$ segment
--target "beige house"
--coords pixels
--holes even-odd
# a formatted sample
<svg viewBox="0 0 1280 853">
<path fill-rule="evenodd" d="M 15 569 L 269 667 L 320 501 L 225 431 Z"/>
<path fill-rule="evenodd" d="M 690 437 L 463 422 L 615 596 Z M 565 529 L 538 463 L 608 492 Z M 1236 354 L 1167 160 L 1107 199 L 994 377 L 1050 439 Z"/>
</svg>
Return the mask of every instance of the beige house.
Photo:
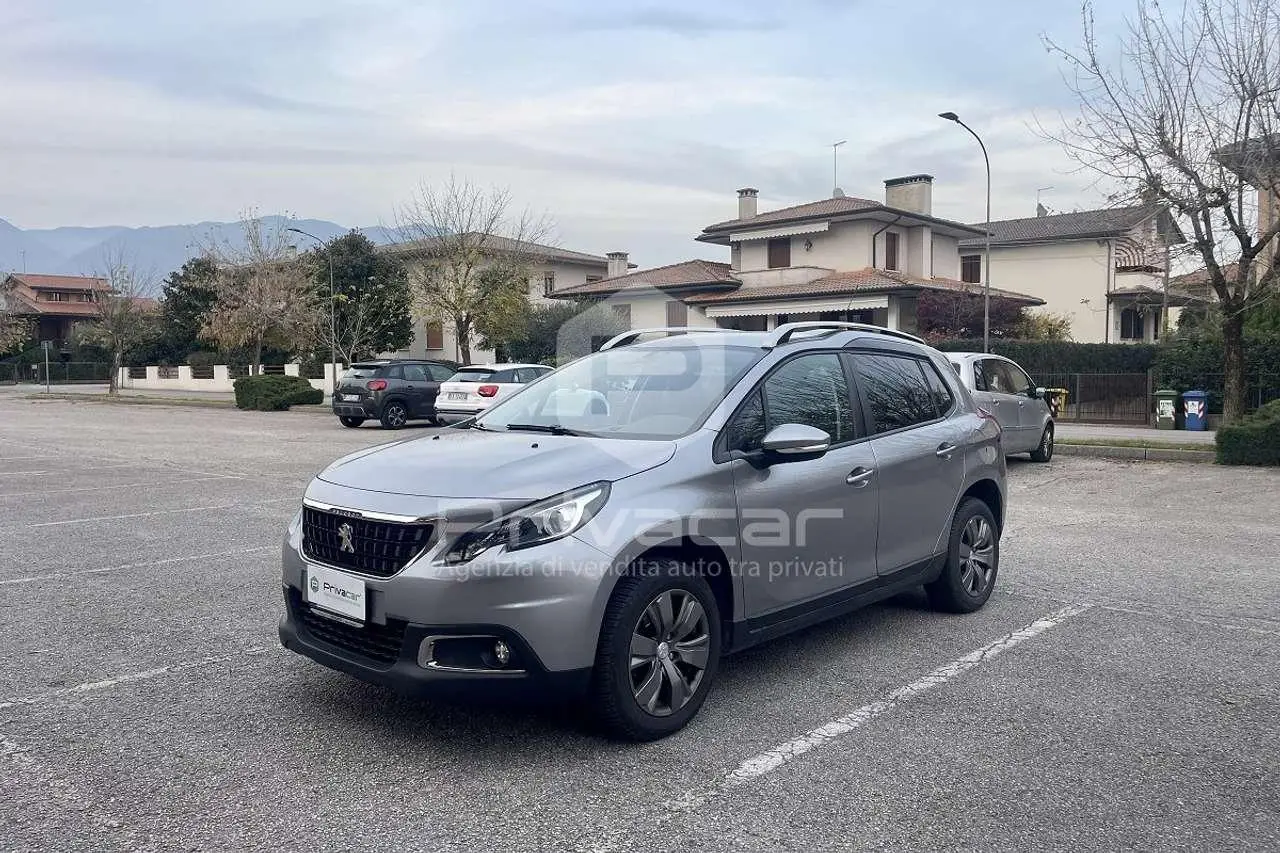
<svg viewBox="0 0 1280 853">
<path fill-rule="evenodd" d="M 485 251 L 514 253 L 529 259 L 528 295 L 534 304 L 546 304 L 560 291 L 597 282 L 608 276 L 626 274 L 628 264 L 625 254 L 613 253 L 607 256 L 594 255 L 536 243 L 520 242 L 494 235 L 486 235 L 483 240 Z M 460 361 L 461 356 L 451 322 L 427 321 L 417 318 L 414 324 L 414 338 L 408 348 L 383 355 L 387 357 L 440 359 Z M 385 246 L 379 250 L 404 259 L 407 264 L 426 263 L 440 244 L 432 240 L 420 240 L 412 242 Z M 471 363 L 493 362 L 495 353 L 477 347 L 477 339 L 473 336 L 471 350 Z"/>
<path fill-rule="evenodd" d="M 696 240 L 730 249 L 730 263 L 696 260 L 621 275 L 611 274 L 600 281 L 554 292 L 553 297 L 605 297 L 632 328 L 659 326 L 715 326 L 748 330 L 772 329 L 780 323 L 805 320 L 849 320 L 909 331 L 916 330 L 916 299 L 924 291 L 978 292 L 960 280 L 960 241 L 982 234 L 978 228 L 932 216 L 932 176 L 915 175 L 885 181 L 885 201 L 849 197 L 838 191 L 832 198 L 760 213 L 757 189 L 739 189 L 737 218 L 707 226 Z M 1042 304 L 1039 298 L 997 289 L 996 293 L 1032 305 Z"/>
<path fill-rule="evenodd" d="M 1047 312 L 1069 317 L 1072 337 L 1077 343 L 1155 342 L 1163 325 L 1166 248 L 1186 241 L 1171 217 L 1158 205 L 1136 206 L 1048 215 L 1041 206 L 1036 217 L 991 222 L 991 285 L 1010 287 L 1042 299 Z M 961 280 L 975 284 L 983 281 L 984 237 L 970 237 L 961 241 Z M 1195 298 L 1172 292 L 1167 302 L 1170 309 L 1169 323 L 1172 327 L 1178 309 Z M 981 232 L 988 226 L 980 222 L 973 227 Z"/>
</svg>

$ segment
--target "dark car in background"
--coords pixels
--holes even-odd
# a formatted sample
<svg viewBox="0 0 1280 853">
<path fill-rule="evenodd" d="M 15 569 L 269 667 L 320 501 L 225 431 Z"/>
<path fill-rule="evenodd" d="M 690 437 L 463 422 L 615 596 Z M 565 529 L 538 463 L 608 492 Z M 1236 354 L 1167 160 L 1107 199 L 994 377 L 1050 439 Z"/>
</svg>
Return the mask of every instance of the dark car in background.
<svg viewBox="0 0 1280 853">
<path fill-rule="evenodd" d="M 341 377 L 332 400 L 333 411 L 344 427 L 358 428 L 367 420 L 378 420 L 385 429 L 400 429 L 411 420 L 425 419 L 438 424 L 435 406 L 441 383 L 454 375 L 457 367 L 449 362 L 426 360 L 384 359 L 353 364 Z"/>
</svg>

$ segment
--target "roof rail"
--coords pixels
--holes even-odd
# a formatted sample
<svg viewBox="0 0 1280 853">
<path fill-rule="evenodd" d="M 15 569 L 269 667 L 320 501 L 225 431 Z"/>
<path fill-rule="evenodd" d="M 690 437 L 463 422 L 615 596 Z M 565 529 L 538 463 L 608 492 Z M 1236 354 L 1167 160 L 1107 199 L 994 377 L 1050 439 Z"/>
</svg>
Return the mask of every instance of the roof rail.
<svg viewBox="0 0 1280 853">
<path fill-rule="evenodd" d="M 734 331 L 733 330 L 716 327 L 648 327 L 650 328 L 633 329 L 615 336 L 603 344 L 598 351 L 603 351 L 622 346 L 632 343 L 642 335 L 654 333 L 680 334 L 687 333 L 721 333 Z"/>
<path fill-rule="evenodd" d="M 767 350 L 788 342 L 796 333 L 813 330 L 873 332 L 921 344 L 926 343 L 923 339 L 905 332 L 867 324 L 835 321 L 804 321 L 785 324 L 776 328 L 763 346 Z"/>
</svg>

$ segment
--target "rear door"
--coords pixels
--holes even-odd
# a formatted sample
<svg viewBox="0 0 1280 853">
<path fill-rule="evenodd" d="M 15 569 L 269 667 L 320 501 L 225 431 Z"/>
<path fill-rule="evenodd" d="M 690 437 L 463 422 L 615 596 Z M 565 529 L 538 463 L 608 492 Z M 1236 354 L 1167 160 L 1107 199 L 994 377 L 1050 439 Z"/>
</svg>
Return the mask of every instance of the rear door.
<svg viewBox="0 0 1280 853">
<path fill-rule="evenodd" d="M 959 420 L 948 417 L 956 408 L 954 394 L 931 361 L 903 353 L 883 351 L 859 351 L 848 355 L 862 399 L 880 486 L 876 557 L 877 573 L 885 575 L 920 564 L 939 552 L 944 535 L 949 531 L 952 516 L 964 479 L 964 457 L 965 427 Z"/>
</svg>

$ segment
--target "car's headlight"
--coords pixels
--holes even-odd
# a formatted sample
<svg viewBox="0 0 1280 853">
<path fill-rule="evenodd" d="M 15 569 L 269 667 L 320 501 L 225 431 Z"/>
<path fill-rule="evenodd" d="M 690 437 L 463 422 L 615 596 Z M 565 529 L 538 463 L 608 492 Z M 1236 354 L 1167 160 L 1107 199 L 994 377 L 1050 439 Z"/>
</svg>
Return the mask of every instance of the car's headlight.
<svg viewBox="0 0 1280 853">
<path fill-rule="evenodd" d="M 567 536 L 586 524 L 606 503 L 610 490 L 608 482 L 597 482 L 529 505 L 465 533 L 455 541 L 446 553 L 444 559 L 446 563 L 457 564 L 468 562 L 490 548 L 502 545 L 510 551 L 531 547 Z"/>
</svg>

